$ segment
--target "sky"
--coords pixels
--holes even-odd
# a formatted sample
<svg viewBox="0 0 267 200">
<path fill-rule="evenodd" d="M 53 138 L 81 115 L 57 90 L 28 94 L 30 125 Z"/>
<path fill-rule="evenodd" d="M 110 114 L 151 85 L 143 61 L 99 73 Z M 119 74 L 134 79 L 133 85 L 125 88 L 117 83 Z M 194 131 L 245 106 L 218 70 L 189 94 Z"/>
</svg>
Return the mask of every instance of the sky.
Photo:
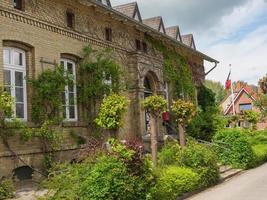
<svg viewBox="0 0 267 200">
<path fill-rule="evenodd" d="M 137 1 L 143 19 L 155 16 L 162 16 L 166 27 L 175 25 L 179 25 L 182 34 L 193 33 L 197 49 L 221 62 L 218 67 L 206 78 L 224 83 L 230 70 L 230 63 L 232 67 L 231 79 L 234 81 L 242 80 L 251 84 L 257 84 L 260 78 L 267 74 L 267 0 L 163 0 L 111 0 L 112 6 Z M 210 69 L 213 65 L 205 62 L 206 70 Z"/>
</svg>

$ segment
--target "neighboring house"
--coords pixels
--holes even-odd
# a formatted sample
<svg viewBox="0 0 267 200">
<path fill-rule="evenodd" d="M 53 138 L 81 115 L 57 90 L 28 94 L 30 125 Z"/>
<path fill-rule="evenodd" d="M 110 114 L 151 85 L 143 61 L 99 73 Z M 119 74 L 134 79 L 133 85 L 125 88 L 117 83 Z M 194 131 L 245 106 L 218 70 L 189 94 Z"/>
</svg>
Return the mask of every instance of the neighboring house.
<svg viewBox="0 0 267 200">
<path fill-rule="evenodd" d="M 192 35 L 184 37 L 181 36 L 178 26 L 168 28 L 161 17 L 143 19 L 136 2 L 134 3 L 112 7 L 109 0 L 16 0 L 0 0 L 0 81 L 16 100 L 16 105 L 14 109 L 16 117 L 32 126 L 31 111 L 32 91 L 25 77 L 35 78 L 46 69 L 52 69 L 61 63 L 75 75 L 78 69 L 77 62 L 82 57 L 82 49 L 89 44 L 96 49 L 113 48 L 116 55 L 114 57 L 127 73 L 127 82 L 131 87 L 126 93 L 131 101 L 125 119 L 124 127 L 120 131 L 120 138 L 131 137 L 142 138 L 147 132 L 147 121 L 141 103 L 145 97 L 154 94 L 161 94 L 167 97 L 169 92 L 163 74 L 163 64 L 162 54 L 154 49 L 145 39 L 146 34 L 162 41 L 176 50 L 178 54 L 182 55 L 190 65 L 195 85 L 201 85 L 205 79 L 204 62 L 219 63 L 216 60 L 196 50 Z M 83 116 L 89 114 L 75 100 L 74 105 L 66 101 L 64 106 L 65 110 L 64 132 L 69 133 L 74 131 L 86 135 L 93 132 L 83 120 Z M 11 141 L 13 150 L 31 165 L 38 168 L 42 166 L 43 155 L 37 143 L 20 144 L 20 139 L 16 138 Z M 13 168 L 24 165 L 18 160 L 13 158 L 4 146 L 0 142 L 0 176 L 10 174 Z M 59 155 L 66 160 L 70 160 L 76 148 L 71 142 L 65 142 L 65 151 Z M 66 92 L 66 100 L 71 95 L 76 97 L 77 92 L 76 88 L 71 92 Z M 163 135 L 165 130 L 159 122 L 159 127 Z"/>
<path fill-rule="evenodd" d="M 257 112 L 261 111 L 256 107 L 255 103 L 257 99 L 257 93 L 258 91 L 256 87 L 240 84 L 242 83 L 238 82 L 234 90 L 234 92 L 233 99 L 231 93 L 225 98 L 221 104 L 222 109 L 225 116 L 233 116 L 233 114 L 237 115 L 241 115 L 245 112 L 243 111 L 252 110 Z M 251 126 L 249 123 L 241 119 L 237 122 L 237 126 L 240 127 L 247 128 Z M 261 120 L 257 125 L 257 129 L 260 130 L 267 128 L 267 121 L 265 120 Z M 233 107 L 233 103 L 234 101 L 234 105 Z"/>
</svg>

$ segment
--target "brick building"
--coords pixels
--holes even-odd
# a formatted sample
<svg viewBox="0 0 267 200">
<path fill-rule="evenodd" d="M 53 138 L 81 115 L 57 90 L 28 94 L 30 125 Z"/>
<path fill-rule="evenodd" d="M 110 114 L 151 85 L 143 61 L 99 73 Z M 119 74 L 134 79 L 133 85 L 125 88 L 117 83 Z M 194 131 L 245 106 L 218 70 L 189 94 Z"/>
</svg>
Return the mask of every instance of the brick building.
<svg viewBox="0 0 267 200">
<path fill-rule="evenodd" d="M 120 131 L 120 137 L 136 136 L 140 137 L 146 134 L 146 125 L 145 112 L 140 105 L 147 92 L 158 94 L 163 94 L 167 92 L 163 75 L 163 56 L 144 41 L 146 34 L 176 48 L 177 53 L 185 57 L 191 68 L 195 84 L 201 85 L 205 78 L 204 60 L 217 64 L 216 60 L 196 50 L 193 34 L 182 36 L 178 26 L 170 27 L 165 27 L 163 19 L 159 17 L 143 19 L 136 3 L 118 6 L 113 8 L 108 0 L 0 0 L 0 81 L 16 100 L 15 113 L 17 118 L 24 120 L 27 124 L 31 125 L 31 89 L 27 83 L 25 77 L 35 78 L 46 69 L 53 68 L 61 63 L 70 68 L 75 76 L 77 60 L 81 57 L 83 48 L 89 44 L 96 49 L 103 49 L 111 46 L 115 51 L 115 59 L 124 69 L 127 73 L 127 81 L 132 86 L 127 93 L 131 101 L 125 120 L 125 125 Z M 15 137 L 10 139 L 11 147 L 28 165 L 41 169 L 43 156 L 37 141 L 32 141 L 25 144 Z M 75 131 L 85 135 L 90 133 L 90 128 L 84 124 L 81 117 L 84 110 L 78 103 L 74 105 L 66 104 L 66 118 L 63 129 L 67 134 L 71 131 Z M 11 174 L 12 170 L 25 165 L 17 159 L 0 142 L 0 176 Z M 59 157 L 63 159 L 71 159 L 77 148 L 71 141 L 65 141 L 64 150 L 58 153 Z M 159 124 L 160 131 L 164 134 L 164 128 Z M 76 95 L 76 88 L 72 94 L 68 93 L 67 95 Z M 149 83 L 151 87 L 147 88 L 145 83 Z"/>
<path fill-rule="evenodd" d="M 233 98 L 231 94 L 230 94 L 225 98 L 221 104 L 222 109 L 225 116 L 233 116 L 233 114 L 237 115 L 241 115 L 245 112 L 243 111 L 251 110 L 255 111 L 259 113 L 261 112 L 255 104 L 257 100 L 258 96 L 257 93 L 261 91 L 256 87 L 250 86 L 246 84 L 239 82 L 238 81 L 233 91 L 234 93 Z M 252 125 L 246 121 L 242 119 L 239 119 L 236 125 L 239 127 L 246 128 L 248 128 Z M 257 125 L 257 130 L 262 130 L 267 128 L 267 121 L 266 119 L 262 119 Z"/>
</svg>

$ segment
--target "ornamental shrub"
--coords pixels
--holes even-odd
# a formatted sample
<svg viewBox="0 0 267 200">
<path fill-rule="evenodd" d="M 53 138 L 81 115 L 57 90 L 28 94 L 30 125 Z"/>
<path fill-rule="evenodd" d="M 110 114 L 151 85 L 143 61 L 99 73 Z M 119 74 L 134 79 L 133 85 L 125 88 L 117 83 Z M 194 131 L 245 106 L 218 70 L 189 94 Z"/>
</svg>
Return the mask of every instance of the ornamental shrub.
<svg viewBox="0 0 267 200">
<path fill-rule="evenodd" d="M 0 179 L 0 200 L 4 200 L 5 199 L 14 197 L 14 193 L 15 189 L 11 180 L 4 179 Z"/>
<path fill-rule="evenodd" d="M 122 123 L 123 115 L 127 110 L 128 102 L 129 102 L 127 98 L 121 95 L 115 94 L 113 94 L 104 99 L 104 100 L 100 108 L 100 110 L 97 119 L 95 120 L 97 124 L 98 125 L 103 128 L 106 129 L 117 129 L 121 127 Z"/>
<path fill-rule="evenodd" d="M 115 199 L 122 200 L 144 200 L 150 196 L 150 190 L 153 185 L 154 187 L 154 178 L 151 165 L 144 157 L 139 155 L 139 150 L 136 151 L 138 145 L 129 142 L 125 145 L 114 140 L 110 140 L 110 148 L 109 152 L 103 150 L 99 152 L 94 156 L 92 156 L 80 163 L 69 164 L 65 164 L 54 167 L 50 174 L 49 179 L 43 184 L 51 190 L 51 195 L 45 198 L 51 200 L 71 200 L 75 199 L 86 200 L 88 199 L 93 200 L 111 200 Z"/>
<path fill-rule="evenodd" d="M 171 107 L 172 111 L 174 114 L 176 118 L 177 122 L 183 125 L 185 125 L 191 121 L 195 115 L 196 113 L 196 108 L 194 104 L 190 102 L 187 102 L 183 100 L 178 99 L 180 100 L 175 101 Z"/>
<path fill-rule="evenodd" d="M 145 101 L 143 103 L 144 108 L 148 110 L 149 112 L 150 113 L 156 116 L 158 116 L 163 113 L 163 112 L 167 110 L 167 102 L 163 97 L 156 95 L 152 96 L 151 96 L 145 99 Z"/>
<path fill-rule="evenodd" d="M 177 143 L 172 143 L 166 144 L 159 154 L 159 162 L 161 167 L 167 166 L 169 165 L 173 165 L 181 167 L 188 167 L 192 169 L 199 174 L 200 178 L 200 187 L 206 187 L 214 184 L 218 182 L 219 178 L 219 169 L 217 163 L 217 157 L 215 153 L 209 148 L 201 144 L 198 144 L 191 140 L 187 147 L 182 149 Z"/>
<path fill-rule="evenodd" d="M 192 168 L 196 172 L 199 174 L 200 178 L 200 186 L 203 187 L 207 187 L 212 185 L 218 182 L 219 180 L 219 168 L 217 164 L 218 160 L 216 154 L 208 147 L 194 142 L 190 142 L 187 148 L 183 149 L 183 151 L 180 158 L 181 160 L 177 163 L 181 163 L 184 166 Z"/>
<path fill-rule="evenodd" d="M 213 142 L 220 146 L 216 148 L 216 151 L 219 157 L 219 159 L 222 164 L 231 165 L 234 167 L 239 168 L 247 168 L 251 167 L 252 162 L 253 164 L 254 156 L 253 151 L 251 145 L 250 145 L 248 136 L 245 131 L 244 131 L 240 129 L 227 129 L 225 130 L 219 131 L 213 138 Z"/>
<path fill-rule="evenodd" d="M 199 184 L 200 178 L 196 172 L 189 168 L 183 168 L 175 166 L 169 166 L 161 170 L 158 178 L 157 183 L 153 190 L 153 200 L 174 200 L 185 193 L 193 191 L 197 189 Z"/>
</svg>

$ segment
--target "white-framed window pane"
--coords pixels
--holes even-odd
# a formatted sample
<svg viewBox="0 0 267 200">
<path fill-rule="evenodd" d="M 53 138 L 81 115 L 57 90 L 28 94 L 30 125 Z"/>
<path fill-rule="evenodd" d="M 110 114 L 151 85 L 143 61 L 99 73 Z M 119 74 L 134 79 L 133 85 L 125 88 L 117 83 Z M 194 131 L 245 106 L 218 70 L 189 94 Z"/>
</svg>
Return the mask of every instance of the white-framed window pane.
<svg viewBox="0 0 267 200">
<path fill-rule="evenodd" d="M 17 65 L 22 66 L 23 64 L 23 54 L 20 52 L 14 51 L 13 53 L 13 57 L 14 65 Z"/>
<path fill-rule="evenodd" d="M 69 118 L 71 119 L 75 119 L 76 118 L 75 115 L 75 106 L 69 106 Z"/>
<path fill-rule="evenodd" d="M 24 95 L 23 97 L 24 93 L 24 89 L 22 88 L 17 88 L 16 86 L 15 90 L 16 102 L 24 102 Z"/>
<path fill-rule="evenodd" d="M 75 105 L 75 94 L 73 93 L 69 93 L 69 105 Z"/>
<path fill-rule="evenodd" d="M 4 92 L 5 91 L 11 95 L 11 87 L 9 86 L 5 86 L 4 88 Z"/>
<path fill-rule="evenodd" d="M 73 74 L 73 64 L 68 62 L 67 65 L 67 70 L 69 74 Z"/>
<path fill-rule="evenodd" d="M 20 103 L 16 103 L 16 117 L 22 119 L 24 118 L 24 104 Z"/>
<path fill-rule="evenodd" d="M 65 118 L 66 120 L 67 116 L 66 114 L 67 108 L 66 106 L 65 106 L 63 106 L 63 118 Z"/>
<path fill-rule="evenodd" d="M 4 70 L 4 85 L 11 85 L 11 71 L 9 70 Z"/>
<path fill-rule="evenodd" d="M 4 53 L 3 51 L 4 57 L 3 55 L 4 59 L 4 64 L 10 64 L 10 50 L 8 49 L 4 49 Z"/>
<path fill-rule="evenodd" d="M 23 78 L 24 80 L 23 76 L 23 72 L 17 72 L 16 70 L 15 75 L 15 86 L 18 86 L 23 87 Z"/>
</svg>

